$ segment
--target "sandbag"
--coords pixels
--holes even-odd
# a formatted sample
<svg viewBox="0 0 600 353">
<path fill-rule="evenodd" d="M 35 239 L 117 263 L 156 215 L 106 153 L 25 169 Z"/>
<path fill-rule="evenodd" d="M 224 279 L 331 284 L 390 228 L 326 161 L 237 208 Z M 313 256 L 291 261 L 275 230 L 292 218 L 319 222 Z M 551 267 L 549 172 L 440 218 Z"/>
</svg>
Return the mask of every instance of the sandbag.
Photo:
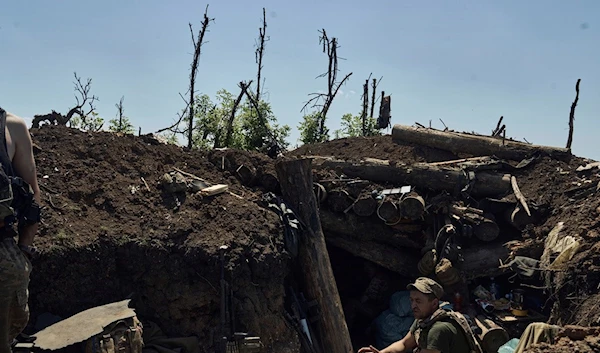
<svg viewBox="0 0 600 353">
<path fill-rule="evenodd" d="M 400 317 L 394 314 L 390 310 L 386 310 L 375 319 L 376 335 L 376 348 L 382 349 L 403 338 L 408 332 L 414 320 L 414 317 Z"/>
<path fill-rule="evenodd" d="M 395 315 L 399 317 L 408 317 L 413 318 L 413 315 L 410 300 L 410 291 L 398 291 L 391 296 L 390 301 L 390 306 L 389 310 Z"/>
</svg>

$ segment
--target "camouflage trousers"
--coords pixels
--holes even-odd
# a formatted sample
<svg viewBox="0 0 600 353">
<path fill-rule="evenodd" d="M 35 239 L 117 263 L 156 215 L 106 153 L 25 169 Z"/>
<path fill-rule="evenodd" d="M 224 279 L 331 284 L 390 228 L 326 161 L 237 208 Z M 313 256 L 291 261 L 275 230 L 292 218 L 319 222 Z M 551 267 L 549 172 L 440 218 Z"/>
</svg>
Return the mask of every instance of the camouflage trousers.
<svg viewBox="0 0 600 353">
<path fill-rule="evenodd" d="M 29 320 L 28 291 L 29 279 L 32 267 L 30 260 L 19 250 L 14 238 L 8 238 L 0 239 L 0 353 L 11 353 L 10 345 L 13 340 L 26 326 Z"/>
</svg>

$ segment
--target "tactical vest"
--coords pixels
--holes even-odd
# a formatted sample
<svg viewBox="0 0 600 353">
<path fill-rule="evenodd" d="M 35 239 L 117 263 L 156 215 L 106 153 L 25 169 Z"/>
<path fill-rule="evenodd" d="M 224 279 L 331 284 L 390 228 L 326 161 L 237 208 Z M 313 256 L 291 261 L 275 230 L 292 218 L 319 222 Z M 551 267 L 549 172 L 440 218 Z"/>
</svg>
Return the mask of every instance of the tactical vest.
<svg viewBox="0 0 600 353">
<path fill-rule="evenodd" d="M 30 185 L 21 178 L 15 174 L 11 159 L 8 153 L 6 138 L 6 125 L 7 115 L 6 111 L 0 108 L 0 206 L 0 238 L 4 235 L 9 234 L 5 231 L 12 229 L 12 225 L 19 219 L 19 226 L 22 220 L 24 224 L 39 222 L 40 212 L 39 206 L 35 201 L 33 197 L 34 193 Z"/>
<path fill-rule="evenodd" d="M 417 327 L 414 333 L 415 339 L 418 345 L 421 334 L 422 334 L 424 329 L 431 327 L 436 321 L 452 321 L 458 324 L 465 336 L 470 347 L 470 353 L 484 353 L 478 339 L 473 332 L 465 316 L 458 312 L 457 312 L 440 308 L 431 315 L 431 317 L 418 323 Z"/>
</svg>

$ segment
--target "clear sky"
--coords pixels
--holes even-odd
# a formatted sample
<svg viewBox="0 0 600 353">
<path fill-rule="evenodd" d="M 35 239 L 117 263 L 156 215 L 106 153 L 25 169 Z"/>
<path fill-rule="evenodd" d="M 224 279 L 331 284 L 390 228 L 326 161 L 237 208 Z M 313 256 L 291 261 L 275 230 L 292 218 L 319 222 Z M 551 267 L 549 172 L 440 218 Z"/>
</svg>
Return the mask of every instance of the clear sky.
<svg viewBox="0 0 600 353">
<path fill-rule="evenodd" d="M 417 122 L 443 128 L 440 118 L 452 129 L 490 133 L 501 114 L 507 126 L 507 135 L 534 143 L 564 147 L 567 139 L 569 110 L 574 97 L 576 79 L 582 78 L 580 100 L 576 113 L 573 152 L 578 155 L 600 160 L 598 116 L 600 109 L 600 0 L 502 0 L 419 1 L 397 0 L 372 2 L 351 0 L 261 1 L 221 0 L 210 3 L 209 16 L 215 18 L 206 37 L 199 68 L 197 90 L 212 96 L 223 87 L 237 94 L 237 82 L 255 78 L 254 46 L 262 16 L 262 6 L 266 7 L 269 37 L 264 63 L 265 92 L 280 122 L 293 126 L 291 142 L 297 144 L 301 108 L 309 93 L 326 89 L 326 80 L 314 78 L 327 69 L 327 58 L 318 44 L 318 29 L 325 28 L 329 35 L 339 38 L 340 76 L 353 71 L 351 79 L 334 102 L 327 122 L 331 130 L 338 128 L 343 113 L 357 113 L 361 110 L 360 93 L 364 80 L 371 74 L 384 79 L 379 87 L 392 95 L 392 123 L 411 125 Z M 116 116 L 115 105 L 124 94 L 125 114 L 146 133 L 168 126 L 184 106 L 179 94 L 186 92 L 192 49 L 188 22 L 198 30 L 207 1 L 132 0 L 76 1 L 25 0 L 1 2 L 0 14 L 0 105 L 18 115 L 28 118 L 55 110 L 65 113 L 75 102 L 73 95 L 73 73 L 93 79 L 92 92 L 99 97 L 98 112 L 107 120 Z"/>
</svg>

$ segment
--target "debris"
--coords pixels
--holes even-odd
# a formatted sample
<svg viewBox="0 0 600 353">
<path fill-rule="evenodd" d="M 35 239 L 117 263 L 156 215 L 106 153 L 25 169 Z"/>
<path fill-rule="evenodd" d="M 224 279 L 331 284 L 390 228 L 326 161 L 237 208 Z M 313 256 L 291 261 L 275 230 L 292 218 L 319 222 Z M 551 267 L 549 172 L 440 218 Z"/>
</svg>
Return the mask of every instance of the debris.
<svg viewBox="0 0 600 353">
<path fill-rule="evenodd" d="M 203 189 L 199 192 L 204 196 L 211 196 L 219 194 L 228 191 L 228 185 L 224 184 L 218 184 Z"/>
</svg>

